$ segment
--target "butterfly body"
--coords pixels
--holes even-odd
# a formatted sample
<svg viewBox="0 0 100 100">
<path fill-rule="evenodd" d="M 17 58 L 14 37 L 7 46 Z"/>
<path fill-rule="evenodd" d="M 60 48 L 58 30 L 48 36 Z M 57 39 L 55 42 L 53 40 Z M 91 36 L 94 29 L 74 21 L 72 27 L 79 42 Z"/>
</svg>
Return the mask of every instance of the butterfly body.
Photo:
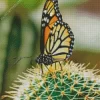
<svg viewBox="0 0 100 100">
<path fill-rule="evenodd" d="M 36 61 L 38 64 L 50 65 L 53 64 L 53 60 L 51 55 L 40 54 L 37 58 Z"/>
</svg>

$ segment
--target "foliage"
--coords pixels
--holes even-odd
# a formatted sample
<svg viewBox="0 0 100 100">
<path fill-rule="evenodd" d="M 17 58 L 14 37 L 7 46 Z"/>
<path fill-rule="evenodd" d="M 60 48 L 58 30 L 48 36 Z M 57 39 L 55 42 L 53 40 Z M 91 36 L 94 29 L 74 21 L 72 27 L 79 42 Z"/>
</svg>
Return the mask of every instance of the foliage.
<svg viewBox="0 0 100 100">
<path fill-rule="evenodd" d="M 74 7 L 82 4 L 88 1 L 89 0 L 65 0 L 61 1 L 58 1 L 62 3 L 62 6 L 70 7 Z"/>
<path fill-rule="evenodd" d="M 24 8 L 29 11 L 31 10 L 31 11 L 35 9 L 37 9 L 38 5 L 39 7 L 40 5 L 43 1 L 44 0 L 7 0 L 7 3 L 9 7 L 11 7 L 17 4 L 19 5 L 17 6 L 22 6 Z"/>
</svg>

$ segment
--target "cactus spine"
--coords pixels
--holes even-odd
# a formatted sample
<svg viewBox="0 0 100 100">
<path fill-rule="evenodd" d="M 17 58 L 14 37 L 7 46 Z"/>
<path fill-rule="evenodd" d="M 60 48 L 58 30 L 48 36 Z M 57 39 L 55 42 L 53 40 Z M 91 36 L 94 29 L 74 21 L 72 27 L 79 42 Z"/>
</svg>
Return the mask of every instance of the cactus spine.
<svg viewBox="0 0 100 100">
<path fill-rule="evenodd" d="M 35 68 L 29 69 L 28 68 L 27 73 L 23 73 L 24 75 L 24 77 L 20 76 L 19 77 L 17 82 L 21 83 L 21 85 L 16 85 L 19 83 L 13 84 L 12 90 L 13 89 L 16 91 L 11 91 L 7 92 L 7 97 L 13 98 L 13 100 L 100 100 L 100 82 L 99 75 L 95 75 L 99 70 L 90 69 L 86 69 L 87 66 L 80 64 L 76 64 L 72 62 L 67 62 L 69 63 L 64 63 L 63 62 L 60 66 L 58 63 L 55 68 L 55 65 L 49 66 L 49 70 L 48 71 L 44 65 L 44 73 L 42 77 L 40 74 L 40 68 L 34 69 Z M 61 65 L 63 69 L 61 72 L 61 66 Z"/>
</svg>

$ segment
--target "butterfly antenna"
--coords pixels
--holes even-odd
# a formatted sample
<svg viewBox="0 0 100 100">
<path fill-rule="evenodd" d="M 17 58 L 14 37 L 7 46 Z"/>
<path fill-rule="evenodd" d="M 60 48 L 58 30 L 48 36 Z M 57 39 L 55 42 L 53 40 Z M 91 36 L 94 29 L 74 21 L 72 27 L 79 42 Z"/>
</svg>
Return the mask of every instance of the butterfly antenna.
<svg viewBox="0 0 100 100">
<path fill-rule="evenodd" d="M 43 76 L 43 67 L 41 63 L 41 68 L 42 74 Z"/>
<path fill-rule="evenodd" d="M 13 65 L 14 66 L 15 65 L 21 60 L 25 58 L 32 58 L 32 56 L 28 56 L 30 57 L 23 57 L 17 58 L 19 59 L 16 58 L 18 57 L 13 58 L 13 59 L 18 59 L 16 61 L 15 62 Z"/>
</svg>

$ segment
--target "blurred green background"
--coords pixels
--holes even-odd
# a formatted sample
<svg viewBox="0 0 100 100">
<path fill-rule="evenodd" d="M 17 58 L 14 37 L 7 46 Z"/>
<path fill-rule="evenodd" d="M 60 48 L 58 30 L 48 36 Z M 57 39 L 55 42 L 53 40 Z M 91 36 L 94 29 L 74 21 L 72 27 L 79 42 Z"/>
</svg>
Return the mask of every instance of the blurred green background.
<svg viewBox="0 0 100 100">
<path fill-rule="evenodd" d="M 17 63 L 15 62 L 21 57 L 27 57 L 32 56 L 32 64 L 35 66 L 35 62 L 34 61 L 40 51 L 39 49 L 40 31 L 41 21 L 42 11 L 45 1 L 46 0 L 0 0 L 0 95 L 4 94 L 4 90 L 9 90 L 9 86 L 11 86 L 12 82 L 14 82 L 19 74 L 21 75 L 21 73 L 31 66 L 30 62 L 31 58 L 23 59 Z M 58 0 L 59 2 L 60 11 L 63 17 L 63 20 L 69 24 L 75 36 L 75 42 L 73 54 L 70 59 L 77 63 L 86 63 L 86 64 L 90 63 L 91 68 L 97 65 L 97 68 L 100 68 L 100 9 L 100 0 Z"/>
</svg>

